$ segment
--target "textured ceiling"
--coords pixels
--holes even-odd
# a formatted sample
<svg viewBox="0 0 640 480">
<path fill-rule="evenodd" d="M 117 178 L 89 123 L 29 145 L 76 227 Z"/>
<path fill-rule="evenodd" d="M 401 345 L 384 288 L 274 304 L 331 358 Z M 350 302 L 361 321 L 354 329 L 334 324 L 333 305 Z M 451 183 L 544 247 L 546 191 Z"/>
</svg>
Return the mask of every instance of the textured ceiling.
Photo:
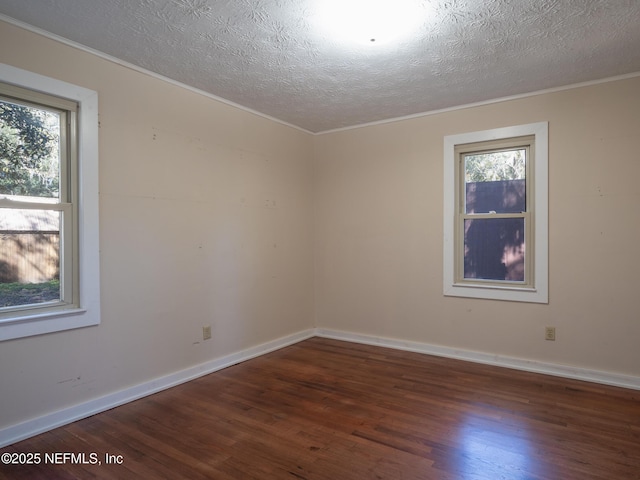
<svg viewBox="0 0 640 480">
<path fill-rule="evenodd" d="M 318 0 L 1 0 L 0 13 L 143 68 L 311 132 L 320 132 L 625 74 L 640 72 L 640 0 L 414 0 L 421 7 L 419 30 L 395 44 L 354 45 L 343 42 L 317 25 Z"/>
</svg>

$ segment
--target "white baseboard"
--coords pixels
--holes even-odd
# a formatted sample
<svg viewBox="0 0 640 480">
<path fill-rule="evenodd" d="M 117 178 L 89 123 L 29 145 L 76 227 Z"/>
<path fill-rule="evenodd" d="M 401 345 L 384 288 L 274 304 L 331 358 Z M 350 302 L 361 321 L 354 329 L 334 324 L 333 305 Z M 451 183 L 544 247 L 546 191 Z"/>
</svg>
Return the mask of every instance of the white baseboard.
<svg viewBox="0 0 640 480">
<path fill-rule="evenodd" d="M 342 331 L 323 329 L 315 329 L 316 336 L 351 342 L 390 348 L 456 359 L 543 374 L 632 389 L 640 390 L 640 377 L 624 375 L 563 365 L 542 362 L 512 357 L 503 356 L 409 341 L 380 337 L 371 336 Z"/>
<path fill-rule="evenodd" d="M 0 430 L 0 448 L 141 398 L 222 369 L 285 347 L 315 336 L 420 353 L 533 372 L 621 387 L 640 390 L 640 377 L 623 375 L 522 359 L 415 342 L 326 329 L 311 329 L 281 338 L 177 372 L 77 405 L 1 429 Z"/>
<path fill-rule="evenodd" d="M 0 448 L 39 434 L 141 398 L 189 381 L 250 359 L 288 346 L 314 336 L 314 330 L 311 329 L 281 338 L 201 364 L 161 377 L 143 383 L 96 399 L 4 428 L 0 430 Z"/>
</svg>

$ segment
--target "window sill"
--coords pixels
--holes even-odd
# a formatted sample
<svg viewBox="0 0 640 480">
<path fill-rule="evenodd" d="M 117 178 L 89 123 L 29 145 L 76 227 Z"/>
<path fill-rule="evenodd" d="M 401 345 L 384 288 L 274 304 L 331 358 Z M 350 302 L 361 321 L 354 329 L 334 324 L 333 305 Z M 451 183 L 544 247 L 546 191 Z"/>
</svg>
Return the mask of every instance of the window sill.
<svg viewBox="0 0 640 480">
<path fill-rule="evenodd" d="M 548 303 L 548 296 L 546 291 L 533 287 L 521 287 L 504 285 L 458 284 L 452 284 L 445 287 L 444 296 L 451 296 L 497 300 L 537 303 Z"/>
<path fill-rule="evenodd" d="M 20 316 L 10 317 L 0 320 L 0 341 L 8 340 L 25 337 L 44 334 L 96 325 L 100 323 L 99 316 L 91 315 L 87 309 L 79 308 L 73 308 Z"/>
</svg>

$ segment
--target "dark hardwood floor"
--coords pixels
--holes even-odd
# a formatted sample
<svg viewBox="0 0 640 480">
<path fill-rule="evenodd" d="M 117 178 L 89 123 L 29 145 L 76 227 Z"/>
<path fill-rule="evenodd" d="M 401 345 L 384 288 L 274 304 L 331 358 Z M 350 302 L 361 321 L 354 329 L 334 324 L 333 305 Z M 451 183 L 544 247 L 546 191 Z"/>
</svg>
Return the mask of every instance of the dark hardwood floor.
<svg viewBox="0 0 640 480">
<path fill-rule="evenodd" d="M 128 479 L 132 478 L 245 479 L 322 479 L 333 480 L 368 479 L 471 479 L 475 480 L 572 479 L 640 479 L 640 392 L 424 355 L 319 338 L 313 338 L 2 449 L 2 453 L 18 454 L 39 453 L 40 465 L 0 465 L 0 479 Z M 64 457 L 64 451 L 76 455 Z"/>
</svg>

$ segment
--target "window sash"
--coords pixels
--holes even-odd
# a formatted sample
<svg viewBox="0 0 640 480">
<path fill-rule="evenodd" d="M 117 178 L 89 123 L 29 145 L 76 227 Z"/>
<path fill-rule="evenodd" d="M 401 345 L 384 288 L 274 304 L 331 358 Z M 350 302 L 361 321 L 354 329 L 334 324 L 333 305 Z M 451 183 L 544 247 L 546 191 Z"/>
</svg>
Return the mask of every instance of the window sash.
<svg viewBox="0 0 640 480">
<path fill-rule="evenodd" d="M 534 153 L 535 138 L 531 135 L 527 136 L 508 138 L 457 145 L 454 150 L 456 155 L 455 172 L 456 195 L 454 245 L 454 282 L 459 285 L 497 287 L 533 288 L 535 284 L 535 277 L 534 262 L 535 250 L 533 230 L 534 218 L 533 206 L 534 202 L 534 189 L 533 174 L 535 162 Z M 525 273 L 523 281 L 470 278 L 465 277 L 465 220 L 500 219 L 519 218 L 524 219 Z M 467 206 L 465 156 L 476 154 L 496 153 L 521 149 L 525 149 L 525 210 L 518 213 L 466 213 Z"/>
<path fill-rule="evenodd" d="M 19 316 L 61 311 L 80 307 L 79 298 L 78 207 L 77 200 L 78 196 L 77 125 L 77 103 L 68 100 L 7 84 L 0 83 L 0 100 L 15 104 L 53 112 L 60 116 L 59 160 L 59 189 L 58 198 L 53 198 L 58 203 L 51 203 L 52 197 L 43 197 L 41 202 L 31 196 L 29 201 L 21 201 L 19 196 L 10 198 L 0 195 L 0 209 L 26 209 L 56 211 L 60 212 L 59 243 L 60 299 L 56 302 L 50 302 L 0 307 L 0 320 Z"/>
<path fill-rule="evenodd" d="M 22 202 L 0 198 L 0 211 L 5 209 L 26 210 L 40 210 L 60 212 L 59 242 L 60 246 L 59 256 L 60 280 L 60 300 L 56 302 L 48 302 L 40 304 L 30 304 L 0 307 L 0 319 L 10 317 L 20 313 L 28 311 L 54 310 L 66 309 L 72 306 L 77 306 L 77 274 L 73 274 L 77 267 L 76 255 L 74 253 L 75 248 L 74 231 L 74 205 L 67 203 L 56 204 L 35 202 Z"/>
<path fill-rule="evenodd" d="M 532 225 L 533 221 L 531 212 L 521 212 L 523 213 L 503 214 L 458 214 L 456 234 L 456 247 L 457 251 L 454 259 L 455 273 L 455 283 L 462 285 L 473 285 L 478 284 L 486 286 L 501 286 L 524 287 L 532 288 L 534 284 L 533 255 L 530 253 L 533 248 L 533 230 Z M 465 222 L 468 220 L 480 221 L 494 219 L 523 219 L 525 253 L 524 258 L 524 278 L 522 281 L 516 280 L 502 280 L 479 278 L 469 278 L 465 277 Z"/>
</svg>

